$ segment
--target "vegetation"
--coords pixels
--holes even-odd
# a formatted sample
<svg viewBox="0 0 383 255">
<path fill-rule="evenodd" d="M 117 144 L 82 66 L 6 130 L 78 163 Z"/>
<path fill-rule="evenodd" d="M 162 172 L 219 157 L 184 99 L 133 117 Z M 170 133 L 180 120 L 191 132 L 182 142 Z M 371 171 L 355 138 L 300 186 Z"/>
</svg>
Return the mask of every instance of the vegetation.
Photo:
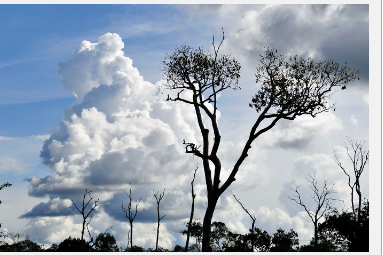
<svg viewBox="0 0 383 255">
<path fill-rule="evenodd" d="M 172 251 L 177 252 L 185 251 L 248 252 L 258 251 L 263 252 L 349 251 L 354 252 L 369 251 L 369 200 L 362 201 L 359 179 L 368 160 L 369 154 L 364 148 L 364 143 L 348 139 L 351 146 L 351 151 L 345 146 L 354 167 L 355 182 L 351 182 L 351 177 L 336 156 L 336 162 L 348 177 L 348 184 L 351 189 L 351 211 L 344 210 L 340 212 L 331 206 L 329 194 L 335 193 L 332 188 L 328 188 L 326 179 L 322 191 L 318 187 L 315 175 L 308 180 L 317 206 L 313 212 L 305 206 L 298 191 L 299 186 L 295 186 L 295 196 L 291 199 L 304 208 L 314 224 L 314 237 L 309 244 L 299 246 L 298 233 L 292 229 L 288 232 L 279 227 L 271 236 L 267 231 L 255 227 L 256 217 L 250 214 L 237 197 L 230 192 L 253 221 L 248 233 L 241 234 L 231 230 L 223 222 L 211 221 L 219 198 L 235 180 L 236 175 L 247 156 L 252 144 L 259 136 L 273 128 L 279 120 L 294 120 L 297 116 L 308 115 L 314 117 L 333 108 L 330 97 L 336 87 L 346 88 L 347 83 L 358 78 L 359 71 L 340 65 L 332 60 L 321 62 L 294 57 L 286 58 L 277 54 L 277 50 L 268 48 L 260 59 L 260 65 L 256 70 L 256 82 L 261 84 L 261 89 L 252 97 L 250 105 L 259 115 L 254 121 L 247 140 L 241 153 L 226 180 L 221 180 L 221 162 L 217 155 L 221 139 L 217 121 L 217 100 L 219 93 L 229 88 L 240 89 L 238 82 L 241 67 L 237 60 L 229 56 L 220 56 L 218 53 L 224 37 L 217 48 L 213 41 L 214 54 L 207 53 L 201 48 L 196 49 L 186 46 L 181 46 L 165 58 L 163 71 L 166 78 L 165 88 L 176 90 L 178 95 L 172 99 L 169 95 L 167 100 L 187 103 L 194 107 L 203 142 L 202 147 L 191 142 L 184 142 L 186 152 L 202 159 L 207 191 L 207 206 L 203 221 L 193 220 L 195 195 L 193 185 L 197 168 L 192 183 L 192 205 L 190 219 L 185 222 L 186 229 L 180 230 L 180 234 L 186 236 L 186 247 L 177 244 Z M 133 222 L 137 215 L 137 209 L 142 197 L 137 201 L 135 214 L 132 209 L 132 186 L 129 193 L 125 192 L 130 199 L 126 208 L 121 202 L 121 208 L 130 224 L 127 248 L 118 247 L 114 235 L 104 232 L 93 239 L 89 230 L 89 224 L 92 218 L 91 213 L 96 209 L 98 199 L 90 209 L 86 209 L 92 200 L 91 191 L 85 190 L 81 207 L 77 207 L 73 199 L 70 199 L 83 218 L 82 225 L 81 238 L 74 238 L 70 236 L 58 244 L 52 244 L 50 248 L 45 248 L 26 237 L 6 231 L 0 233 L 0 252 L 34 252 L 38 251 L 63 252 L 164 252 L 171 251 L 158 245 L 160 222 L 165 216 L 160 217 L 159 205 L 165 193 L 153 193 L 157 203 L 157 230 L 155 249 L 133 245 Z M 358 204 L 354 207 L 354 190 L 358 196 Z M 86 226 L 90 239 L 86 241 L 84 236 Z M 0 186 L 0 190 L 12 184 L 5 183 Z M 195 242 L 189 246 L 189 238 L 194 238 Z M 213 144 L 209 135 L 209 131 L 213 132 Z M 319 223 L 320 218 L 325 221 Z M 211 130 L 206 127 L 211 126 Z"/>
<path fill-rule="evenodd" d="M 260 56 L 260 64 L 255 70 L 256 83 L 262 86 L 252 98 L 249 106 L 255 109 L 259 116 L 255 118 L 247 140 L 239 157 L 234 165 L 228 169 L 232 169 L 226 180 L 221 180 L 221 161 L 218 155 L 221 140 L 221 136 L 217 119 L 217 99 L 222 92 L 230 88 L 235 90 L 240 89 L 238 82 L 241 66 L 235 58 L 225 55 L 219 55 L 219 50 L 225 38 L 223 33 L 222 42 L 217 46 L 212 42 L 214 53 L 205 52 L 202 48 L 194 49 L 188 46 L 177 47 L 173 53 L 166 56 L 163 62 L 163 73 L 166 81 L 160 88 L 175 90 L 178 96 L 172 97 L 168 96 L 168 101 L 178 101 L 193 106 L 203 143 L 202 145 L 197 145 L 192 141 L 184 142 L 186 152 L 200 158 L 203 162 L 203 166 L 207 191 L 207 206 L 203 222 L 202 252 L 212 251 L 211 242 L 211 233 L 213 215 L 219 198 L 234 181 L 235 177 L 244 161 L 248 156 L 252 143 L 263 134 L 271 129 L 281 120 L 293 120 L 299 116 L 308 115 L 314 117 L 321 113 L 328 111 L 334 107 L 330 100 L 331 96 L 337 88 L 345 89 L 348 83 L 359 77 L 359 71 L 345 66 L 341 66 L 333 60 L 328 60 L 321 62 L 316 62 L 312 59 L 305 59 L 295 56 L 287 59 L 282 55 L 277 55 L 277 50 L 267 48 L 264 54 Z M 209 133 L 213 135 L 212 140 Z"/>
</svg>

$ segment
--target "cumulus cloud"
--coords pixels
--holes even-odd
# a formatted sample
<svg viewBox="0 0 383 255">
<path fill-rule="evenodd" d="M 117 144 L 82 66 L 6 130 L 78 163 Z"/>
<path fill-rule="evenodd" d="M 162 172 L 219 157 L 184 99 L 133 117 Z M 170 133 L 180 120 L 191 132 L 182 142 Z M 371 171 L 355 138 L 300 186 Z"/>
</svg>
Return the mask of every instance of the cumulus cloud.
<svg viewBox="0 0 383 255">
<path fill-rule="evenodd" d="M 320 114 L 314 118 L 305 115 L 297 117 L 294 121 L 283 120 L 275 128 L 264 134 L 261 138 L 264 145 L 269 148 L 277 148 L 277 147 L 286 149 L 291 148 L 299 150 L 305 149 L 317 137 L 322 137 L 330 134 L 335 131 L 344 129 L 340 118 L 331 113 Z"/>
<path fill-rule="evenodd" d="M 70 222 L 69 215 L 77 215 L 67 198 L 72 197 L 76 203 L 81 203 L 85 187 L 92 191 L 92 197 L 100 200 L 100 210 L 112 220 L 126 222 L 125 216 L 121 209 L 121 201 L 127 202 L 126 192 L 133 184 L 134 203 L 143 196 L 136 222 L 143 224 L 152 224 L 157 218 L 154 198 L 152 192 L 166 188 L 165 196 L 161 203 L 161 213 L 166 214 L 164 222 L 178 221 L 181 227 L 183 220 L 188 217 L 190 202 L 185 199 L 190 191 L 190 177 L 195 165 L 192 158 L 184 153 L 183 139 L 192 142 L 201 143 L 193 107 L 183 104 L 165 101 L 165 96 L 158 92 L 157 85 L 145 81 L 133 64 L 132 60 L 124 55 L 122 50 L 124 44 L 118 35 L 109 33 L 100 37 L 99 42 L 95 43 L 84 41 L 74 50 L 71 58 L 60 64 L 58 73 L 62 76 L 61 84 L 64 89 L 76 95 L 77 99 L 75 103 L 64 110 L 64 119 L 45 142 L 40 155 L 44 164 L 50 168 L 51 176 L 26 178 L 30 186 L 29 195 L 36 197 L 50 197 L 48 202 L 39 204 L 29 211 L 24 213 L 21 218 L 31 218 L 30 231 L 41 231 L 45 226 L 52 235 L 43 237 L 49 241 L 55 241 L 78 228 Z M 57 223 L 61 216 L 68 224 L 73 225 L 64 232 L 54 234 L 57 228 L 52 226 Z M 160 234 L 164 233 L 163 246 L 169 247 L 175 239 L 169 234 L 167 238 L 165 225 Z M 196 186 L 199 198 L 206 196 L 204 188 Z M 137 244 L 148 242 L 150 234 Z M 204 198 L 195 206 L 203 208 Z M 96 226 L 93 231 L 103 231 Z"/>
<path fill-rule="evenodd" d="M 365 82 L 358 87 L 368 88 L 369 72 L 369 50 L 368 37 L 369 18 L 368 5 L 268 5 L 264 6 L 248 6 L 246 11 L 232 6 L 230 15 L 233 20 L 226 25 L 229 27 L 227 39 L 223 45 L 223 51 L 237 57 L 243 65 L 245 73 L 253 73 L 255 68 L 258 64 L 259 55 L 264 52 L 265 47 L 276 48 L 282 54 L 286 56 L 301 56 L 305 58 L 309 57 L 318 60 L 333 59 L 341 64 L 347 61 L 349 66 L 359 69 L 361 74 L 361 80 Z M 220 8 L 220 12 L 223 13 L 227 10 Z M 226 21 L 222 17 L 222 22 Z M 343 41 L 347 41 L 346 46 Z"/>
<path fill-rule="evenodd" d="M 61 200 L 60 198 L 55 198 L 46 203 L 43 202 L 34 207 L 33 209 L 27 212 L 20 216 L 20 218 L 28 218 L 42 216 L 50 216 L 73 215 L 75 212 L 72 207 L 72 202 L 68 199 Z"/>
</svg>

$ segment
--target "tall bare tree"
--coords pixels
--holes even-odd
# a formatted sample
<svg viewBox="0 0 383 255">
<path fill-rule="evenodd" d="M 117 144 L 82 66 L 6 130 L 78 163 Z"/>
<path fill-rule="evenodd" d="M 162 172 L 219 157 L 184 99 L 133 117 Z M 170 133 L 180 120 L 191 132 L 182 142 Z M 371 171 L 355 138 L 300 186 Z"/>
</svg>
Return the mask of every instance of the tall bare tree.
<svg viewBox="0 0 383 255">
<path fill-rule="evenodd" d="M 84 236 L 85 228 L 87 221 L 87 219 L 97 206 L 97 201 L 98 203 L 99 199 L 96 200 L 94 204 L 88 212 L 86 214 L 86 208 L 92 200 L 91 194 L 89 194 L 93 191 L 89 191 L 89 193 L 86 188 L 85 193 L 83 199 L 82 205 L 82 209 L 80 210 L 77 206 L 72 198 L 69 198 L 78 211 L 79 211 L 83 218 L 82 228 L 81 237 L 81 242 L 82 252 L 86 251 L 85 250 L 85 245 Z M 86 195 L 88 195 L 90 197 L 87 203 L 85 204 Z M 91 216 L 88 223 L 91 221 L 92 217 L 93 216 Z"/>
<path fill-rule="evenodd" d="M 210 242 L 212 217 L 218 200 L 224 191 L 235 181 L 235 177 L 246 157 L 253 141 L 261 135 L 271 129 L 280 119 L 293 120 L 300 115 L 309 115 L 313 117 L 320 113 L 330 111 L 334 106 L 329 99 L 332 94 L 332 90 L 337 87 L 346 88 L 347 83 L 357 78 L 359 71 L 340 65 L 332 60 L 321 62 L 315 62 L 311 59 L 306 60 L 301 58 L 291 57 L 287 60 L 281 55 L 277 56 L 277 50 L 267 49 L 264 54 L 260 56 L 260 65 L 256 70 L 256 82 L 261 84 L 259 91 L 253 96 L 252 101 L 249 105 L 257 111 L 259 115 L 251 129 L 249 136 L 240 155 L 227 179 L 221 182 L 221 162 L 217 154 L 221 140 L 221 136 L 217 121 L 217 95 L 228 88 L 239 89 L 238 82 L 241 67 L 237 60 L 227 55 L 219 55 L 219 50 L 225 38 L 223 33 L 223 38 L 220 44 L 216 47 L 213 36 L 213 53 L 206 53 L 201 47 L 194 49 L 188 46 L 177 47 L 173 53 L 166 56 L 163 62 L 164 83 L 159 89 L 169 89 L 177 91 L 177 96 L 173 97 L 168 96 L 167 100 L 174 101 L 179 101 L 193 106 L 203 141 L 202 147 L 194 142 L 184 142 L 186 151 L 202 159 L 205 176 L 208 203 L 203 222 L 203 230 L 202 251 L 211 251 Z M 211 147 L 209 134 L 211 130 L 214 135 Z M 206 121 L 211 124 L 212 130 L 208 129 Z"/>
<path fill-rule="evenodd" d="M 191 183 L 192 191 L 192 202 L 191 213 L 188 226 L 187 235 L 186 243 L 185 248 L 185 252 L 189 251 L 188 250 L 189 240 L 191 229 L 192 222 L 194 214 L 194 203 L 196 194 L 195 196 L 194 191 L 194 186 L 193 186 L 196 174 L 198 167 L 195 170 L 193 179 Z"/>
<path fill-rule="evenodd" d="M 159 233 L 160 221 L 167 215 L 162 215 L 164 216 L 160 217 L 160 214 L 159 210 L 160 202 L 164 196 L 165 188 L 163 192 L 164 193 L 158 195 L 159 192 L 156 193 L 155 194 L 153 189 L 153 194 L 156 199 L 157 205 L 158 222 L 157 229 L 156 247 L 155 251 L 157 252 L 158 250 L 158 245 Z"/>
<path fill-rule="evenodd" d="M 137 209 L 139 204 L 142 199 L 142 196 L 136 204 L 136 210 L 134 215 L 134 217 L 131 209 L 132 205 L 132 195 L 131 193 L 132 189 L 132 185 L 130 184 L 131 185 L 129 194 L 124 191 L 128 196 L 129 198 L 129 203 L 127 208 L 126 209 L 123 205 L 123 201 L 120 203 L 122 203 L 121 207 L 126 216 L 126 217 L 129 221 L 130 225 L 130 239 L 129 236 L 129 232 L 128 235 L 128 241 L 129 239 L 131 246 L 131 250 L 129 251 L 133 252 L 133 243 L 132 245 L 133 237 L 133 223 L 137 214 Z"/>
<path fill-rule="evenodd" d="M 369 151 L 364 148 L 365 141 L 357 141 L 347 137 L 346 138 L 351 147 L 350 149 L 344 142 L 344 147 L 346 148 L 348 157 L 349 157 L 353 165 L 353 169 L 355 180 L 352 184 L 351 182 L 351 178 L 341 163 L 335 152 L 334 151 L 335 156 L 335 160 L 338 165 L 348 177 L 348 184 L 351 190 L 351 197 L 352 211 L 357 221 L 359 221 L 362 203 L 362 194 L 360 188 L 360 177 L 362 173 L 369 158 Z M 354 205 L 354 190 L 358 196 L 358 206 L 357 209 Z"/>
<path fill-rule="evenodd" d="M 303 202 L 300 194 L 298 191 L 298 189 L 301 185 L 298 186 L 294 183 L 295 189 L 291 188 L 296 194 L 292 197 L 287 197 L 303 207 L 311 219 L 314 226 L 314 251 L 317 251 L 318 235 L 318 222 L 325 214 L 325 212 L 331 209 L 331 201 L 336 200 L 330 197 L 331 194 L 336 193 L 333 189 L 333 184 L 330 189 L 327 185 L 328 180 L 324 179 L 324 183 L 321 191 L 318 185 L 314 172 L 313 176 L 309 175 L 310 179 L 306 178 L 306 180 L 310 183 L 310 187 L 313 193 L 312 197 L 316 203 L 316 207 L 313 211 L 308 208 Z"/>
<path fill-rule="evenodd" d="M 254 233 L 255 233 L 255 221 L 256 219 L 255 214 L 253 217 L 249 212 L 237 198 L 231 190 L 230 192 L 236 200 L 241 206 L 244 210 L 250 217 L 252 219 L 252 223 L 251 232 Z M 252 251 L 254 251 L 254 241 L 252 238 L 251 242 L 252 246 Z"/>
</svg>

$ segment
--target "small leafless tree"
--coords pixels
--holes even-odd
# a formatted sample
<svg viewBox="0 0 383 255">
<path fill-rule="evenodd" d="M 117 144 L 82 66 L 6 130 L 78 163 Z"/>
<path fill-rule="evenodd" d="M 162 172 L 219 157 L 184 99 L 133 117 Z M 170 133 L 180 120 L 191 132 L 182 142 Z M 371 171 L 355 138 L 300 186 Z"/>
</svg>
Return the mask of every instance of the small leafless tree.
<svg viewBox="0 0 383 255">
<path fill-rule="evenodd" d="M 131 193 L 132 189 L 132 185 L 130 183 L 130 190 L 129 194 L 124 191 L 128 196 L 129 198 L 129 203 L 127 208 L 126 209 L 123 205 L 123 200 L 121 207 L 122 209 L 125 213 L 126 217 L 129 221 L 130 225 L 130 238 L 128 232 L 128 244 L 130 240 L 131 248 L 131 253 L 133 250 L 133 243 L 132 245 L 133 237 L 133 221 L 134 221 L 137 214 L 137 208 L 139 204 L 142 199 L 142 196 L 136 204 L 136 210 L 134 215 L 134 217 L 131 209 L 132 205 L 132 197 Z"/>
<path fill-rule="evenodd" d="M 256 217 L 251 215 L 248 211 L 243 205 L 236 197 L 232 191 L 230 191 L 230 192 L 236 200 L 241 206 L 244 210 L 250 217 L 252 220 L 252 229 L 251 227 L 252 233 L 255 233 L 255 223 Z M 254 251 L 254 241 L 252 238 L 251 242 L 252 246 L 252 251 Z"/>
<path fill-rule="evenodd" d="M 189 251 L 188 250 L 189 240 L 191 229 L 192 222 L 194 213 L 194 203 L 196 194 L 195 196 L 194 191 L 194 186 L 193 186 L 196 174 L 198 167 L 195 170 L 193 179 L 191 183 L 192 191 L 192 202 L 191 213 L 188 226 L 187 238 L 185 248 L 185 252 Z"/>
<path fill-rule="evenodd" d="M 87 221 L 87 219 L 97 206 L 97 201 L 98 203 L 99 199 L 97 199 L 92 207 L 87 214 L 86 211 L 85 213 L 86 208 L 92 200 L 91 194 L 89 194 L 93 191 L 89 191 L 89 193 L 86 188 L 85 193 L 83 199 L 82 208 L 81 210 L 79 209 L 72 198 L 68 198 L 72 201 L 73 204 L 80 213 L 82 215 L 83 219 L 82 227 L 81 238 L 82 251 L 84 252 L 85 246 L 84 236 L 85 228 Z M 87 203 L 85 205 L 86 196 L 87 195 L 90 197 Z M 91 215 L 88 225 L 90 221 L 91 221 L 92 217 Z"/>
<path fill-rule="evenodd" d="M 159 192 L 156 193 L 155 194 L 153 189 L 153 194 L 156 199 L 157 205 L 158 222 L 157 229 L 156 248 L 155 250 L 157 253 L 158 249 L 158 245 L 159 233 L 160 221 L 167 215 L 163 215 L 161 218 L 160 215 L 159 208 L 160 202 L 164 196 L 165 188 L 163 192 L 164 193 L 158 195 Z"/>
<path fill-rule="evenodd" d="M 259 136 L 273 128 L 279 120 L 295 120 L 298 116 L 307 115 L 314 117 L 323 112 L 327 112 L 335 107 L 329 99 L 336 88 L 346 89 L 346 84 L 359 77 L 359 71 L 345 66 L 341 66 L 333 60 L 318 62 L 295 57 L 290 57 L 287 61 L 283 55 L 278 55 L 276 50 L 268 48 L 260 58 L 260 65 L 256 70 L 256 81 L 261 87 L 253 97 L 249 106 L 255 109 L 259 115 L 254 121 L 247 140 L 239 157 L 226 180 L 221 181 L 221 173 L 222 165 L 217 153 L 221 142 L 221 137 L 217 120 L 217 99 L 220 93 L 230 88 L 237 90 L 241 67 L 237 60 L 227 55 L 219 55 L 219 50 L 225 38 L 223 33 L 223 38 L 220 44 L 216 47 L 213 36 L 213 53 L 206 53 L 201 47 L 196 49 L 186 46 L 177 47 L 173 53 L 166 56 L 163 62 L 163 70 L 165 81 L 160 90 L 164 88 L 177 91 L 176 97 L 168 95 L 167 101 L 178 101 L 193 106 L 202 138 L 203 144 L 198 146 L 194 141 L 188 142 L 184 141 L 186 153 L 192 154 L 202 159 L 204 169 L 207 192 L 207 206 L 203 222 L 203 233 L 202 248 L 204 252 L 213 251 L 210 246 L 212 219 L 219 198 L 223 193 L 236 179 L 235 177 L 247 156 L 252 144 Z M 209 133 L 213 133 L 214 140 L 210 140 Z M 208 129 L 209 124 L 212 128 Z"/>
<path fill-rule="evenodd" d="M 327 185 L 328 180 L 324 179 L 323 189 L 320 192 L 317 181 L 315 178 L 315 172 L 313 176 L 309 175 L 310 179 L 306 178 L 306 180 L 310 183 L 310 187 L 313 192 L 312 198 L 313 198 L 316 204 L 316 208 L 315 208 L 314 212 L 307 208 L 305 204 L 304 204 L 298 191 L 298 189 L 301 185 L 297 186 L 294 182 L 295 189 L 291 188 L 296 194 L 292 197 L 287 197 L 303 207 L 311 219 L 314 225 L 314 251 L 317 251 L 318 233 L 318 221 L 324 216 L 325 212 L 331 210 L 331 201 L 339 199 L 334 199 L 329 197 L 331 194 L 336 193 L 333 189 L 334 183 L 330 189 Z"/>
<path fill-rule="evenodd" d="M 335 160 L 338 165 L 348 177 L 348 184 L 351 190 L 351 197 L 352 211 L 357 221 L 359 221 L 361 209 L 362 201 L 362 194 L 360 188 L 360 177 L 362 173 L 369 158 L 369 151 L 364 149 L 365 141 L 359 141 L 359 142 L 348 137 L 346 137 L 347 141 L 351 146 L 350 150 L 344 142 L 344 147 L 346 148 L 348 157 L 349 157 L 353 165 L 353 169 L 355 178 L 355 180 L 351 185 L 351 178 L 350 176 L 342 165 L 340 161 L 335 152 L 334 151 L 335 156 Z M 358 196 L 358 206 L 357 209 L 354 205 L 354 190 Z"/>
</svg>

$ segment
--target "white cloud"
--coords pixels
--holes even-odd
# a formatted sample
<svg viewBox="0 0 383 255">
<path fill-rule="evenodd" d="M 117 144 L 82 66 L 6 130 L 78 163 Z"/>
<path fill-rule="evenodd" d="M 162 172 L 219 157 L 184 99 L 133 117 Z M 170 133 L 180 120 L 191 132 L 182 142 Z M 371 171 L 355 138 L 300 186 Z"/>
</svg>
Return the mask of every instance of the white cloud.
<svg viewBox="0 0 383 255">
<path fill-rule="evenodd" d="M 0 172 L 6 172 L 11 171 L 20 172 L 24 171 L 24 165 L 22 160 L 18 159 L 8 156 L 1 156 L 0 159 Z"/>
<path fill-rule="evenodd" d="M 335 131 L 343 129 L 342 120 L 330 112 L 320 114 L 313 118 L 310 116 L 305 115 L 297 117 L 294 121 L 282 121 L 273 129 L 262 135 L 261 137 L 263 144 L 269 148 L 279 147 L 284 148 L 304 149 L 317 137 L 327 136 Z"/>
<path fill-rule="evenodd" d="M 5 140 L 12 140 L 15 138 L 13 137 L 0 136 L 0 141 Z"/>
<path fill-rule="evenodd" d="M 40 140 L 44 141 L 48 139 L 49 139 L 50 135 L 33 135 L 30 137 L 37 139 L 35 140 Z"/>
<path fill-rule="evenodd" d="M 358 121 L 354 115 L 352 114 L 351 113 L 350 120 L 353 126 L 355 126 L 357 129 L 359 125 L 358 126 Z"/>
</svg>

